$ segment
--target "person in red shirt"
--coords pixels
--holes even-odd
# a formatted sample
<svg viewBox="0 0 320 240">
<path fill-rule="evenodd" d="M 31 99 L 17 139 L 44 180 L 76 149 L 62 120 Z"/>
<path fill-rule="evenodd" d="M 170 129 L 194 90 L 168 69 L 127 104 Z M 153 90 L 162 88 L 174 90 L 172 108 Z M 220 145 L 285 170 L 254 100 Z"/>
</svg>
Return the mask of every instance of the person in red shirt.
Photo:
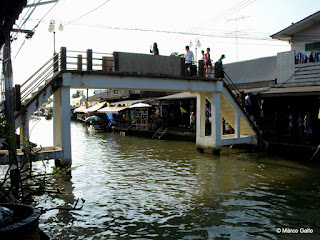
<svg viewBox="0 0 320 240">
<path fill-rule="evenodd" d="M 205 58 L 206 74 L 205 78 L 206 77 L 208 78 L 210 75 L 212 71 L 212 65 L 210 55 L 210 48 L 208 48 L 206 49 Z"/>
</svg>

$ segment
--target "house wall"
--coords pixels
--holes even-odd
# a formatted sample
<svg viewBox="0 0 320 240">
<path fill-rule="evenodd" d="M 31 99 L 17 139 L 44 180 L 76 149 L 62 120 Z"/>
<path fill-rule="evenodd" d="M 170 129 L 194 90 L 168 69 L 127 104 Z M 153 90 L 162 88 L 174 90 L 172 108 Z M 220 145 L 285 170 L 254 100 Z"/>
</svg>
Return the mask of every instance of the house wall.
<svg viewBox="0 0 320 240">
<path fill-rule="evenodd" d="M 310 43 L 316 42 L 320 42 L 320 25 L 318 24 L 316 24 L 299 32 L 294 35 L 291 39 L 291 50 L 295 50 L 297 52 L 304 52 L 305 50 L 305 44 Z"/>
</svg>

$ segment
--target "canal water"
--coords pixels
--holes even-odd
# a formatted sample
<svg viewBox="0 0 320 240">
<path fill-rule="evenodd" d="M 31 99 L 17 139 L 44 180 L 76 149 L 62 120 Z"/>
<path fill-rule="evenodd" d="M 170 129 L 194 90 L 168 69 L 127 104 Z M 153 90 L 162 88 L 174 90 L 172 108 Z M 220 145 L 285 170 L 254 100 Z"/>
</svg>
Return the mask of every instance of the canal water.
<svg viewBox="0 0 320 240">
<path fill-rule="evenodd" d="M 89 133 L 83 123 L 71 122 L 73 167 L 71 179 L 53 178 L 51 184 L 56 187 L 64 188 L 65 195 L 45 195 L 35 197 L 35 206 L 46 208 L 62 206 L 71 206 L 79 199 L 84 199 L 83 209 L 74 211 L 51 210 L 41 216 L 40 223 L 41 228 L 47 231 L 56 239 L 267 239 L 320 239 L 320 165 L 303 160 L 293 161 L 260 153 L 254 153 L 243 150 L 223 148 L 219 158 L 208 153 L 198 154 L 194 142 L 156 140 L 109 133 Z M 31 140 L 43 146 L 52 145 L 52 119 L 30 122 Z M 43 170 L 43 162 L 37 162 L 37 169 Z M 304 231 L 309 233 L 283 233 L 289 231 Z M 53 163 L 45 167 L 49 170 Z"/>
</svg>

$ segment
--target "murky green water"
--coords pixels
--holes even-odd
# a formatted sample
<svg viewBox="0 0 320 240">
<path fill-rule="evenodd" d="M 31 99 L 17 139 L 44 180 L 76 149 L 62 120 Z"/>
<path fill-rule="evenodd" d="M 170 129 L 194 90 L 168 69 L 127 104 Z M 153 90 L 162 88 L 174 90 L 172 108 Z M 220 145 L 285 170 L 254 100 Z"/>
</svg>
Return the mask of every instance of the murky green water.
<svg viewBox="0 0 320 240">
<path fill-rule="evenodd" d="M 320 165 L 286 160 L 280 158 L 226 148 L 221 153 L 221 157 L 214 157 L 208 153 L 200 154 L 196 152 L 195 143 L 179 141 L 163 141 L 139 138 L 110 133 L 90 134 L 81 123 L 72 123 L 72 139 L 73 169 L 71 181 L 56 179 L 56 183 L 65 188 L 65 195 L 35 197 L 37 207 L 51 207 L 73 205 L 78 198 L 86 199 L 82 210 L 68 212 L 60 210 L 49 211 L 41 217 L 41 227 L 51 233 L 55 239 L 320 239 Z M 34 128 L 30 139 L 50 145 L 51 139 L 47 139 L 40 133 L 51 128 L 51 121 L 42 120 Z M 309 228 L 313 230 L 313 234 L 277 234 L 277 228 L 305 229 Z"/>
</svg>

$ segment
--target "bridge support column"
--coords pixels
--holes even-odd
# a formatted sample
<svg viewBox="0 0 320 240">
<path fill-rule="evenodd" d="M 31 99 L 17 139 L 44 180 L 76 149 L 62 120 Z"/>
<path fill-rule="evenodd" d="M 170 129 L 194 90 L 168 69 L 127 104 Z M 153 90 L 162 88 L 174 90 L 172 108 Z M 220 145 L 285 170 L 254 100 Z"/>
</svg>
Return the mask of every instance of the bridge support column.
<svg viewBox="0 0 320 240">
<path fill-rule="evenodd" d="M 221 97 L 219 92 L 213 92 L 211 95 L 211 130 L 212 146 L 211 146 L 214 150 L 214 155 L 220 155 L 221 146 L 222 126 L 221 104 Z"/>
<path fill-rule="evenodd" d="M 221 146 L 222 121 L 221 110 L 221 101 L 220 97 L 221 97 L 219 92 L 213 92 L 211 93 L 199 93 L 197 97 L 197 121 L 196 144 L 198 152 L 203 153 L 205 149 L 212 149 L 212 154 L 220 156 Z M 206 109 L 206 108 L 206 98 L 211 102 L 211 135 L 207 136 L 205 134 Z"/>
<path fill-rule="evenodd" d="M 235 135 L 237 139 L 240 139 L 240 111 L 238 110 L 236 110 L 235 117 L 235 127 L 234 125 L 235 129 L 234 129 L 235 131 Z"/>
<path fill-rule="evenodd" d="M 71 156 L 71 130 L 70 126 L 71 122 L 70 111 L 70 88 L 66 87 L 62 87 L 54 93 L 53 119 L 53 141 L 55 146 L 62 148 L 63 156 L 62 163 L 61 161 L 62 166 L 67 166 L 71 165 L 72 161 Z"/>
<path fill-rule="evenodd" d="M 204 147 L 203 141 L 205 137 L 205 126 L 206 106 L 206 97 L 205 93 L 198 93 L 197 98 L 197 104 L 196 123 L 196 140 L 197 150 L 199 153 L 203 153 L 204 151 L 205 145 Z"/>
</svg>

